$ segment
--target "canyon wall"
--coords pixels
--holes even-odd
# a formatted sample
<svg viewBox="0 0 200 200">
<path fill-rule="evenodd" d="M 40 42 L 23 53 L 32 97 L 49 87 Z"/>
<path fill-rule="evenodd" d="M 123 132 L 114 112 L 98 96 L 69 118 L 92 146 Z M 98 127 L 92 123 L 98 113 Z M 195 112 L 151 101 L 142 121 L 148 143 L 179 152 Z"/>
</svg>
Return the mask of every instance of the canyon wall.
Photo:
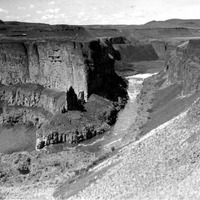
<svg viewBox="0 0 200 200">
<path fill-rule="evenodd" d="M 52 143 L 63 142 L 78 142 L 91 137 L 108 129 L 109 125 L 115 121 L 117 111 L 115 107 L 119 106 L 117 101 L 114 105 L 112 101 L 104 100 L 104 96 L 115 97 L 115 101 L 124 96 L 126 99 L 126 92 L 119 83 L 119 79 L 115 73 L 114 68 L 115 60 L 120 60 L 120 54 L 113 48 L 112 43 L 118 41 L 124 41 L 124 38 L 103 38 L 86 41 L 72 41 L 64 39 L 25 39 L 9 39 L 0 42 L 0 122 L 4 124 L 17 124 L 30 123 L 37 127 L 37 148 L 41 148 Z M 107 91 L 114 87 L 113 91 L 120 90 L 120 94 Z M 103 95 L 101 98 L 97 96 L 90 97 L 94 93 Z M 101 110 L 97 111 L 100 107 Z"/>
<path fill-rule="evenodd" d="M 113 66 L 115 58 L 116 58 L 114 49 L 112 48 L 112 44 L 107 41 L 107 44 L 101 44 L 100 40 L 93 41 L 82 43 L 84 42 L 60 41 L 52 41 L 44 40 L 46 41 L 6 42 L 0 42 L 0 80 L 2 85 L 4 86 L 0 91 L 18 91 L 18 93 L 24 93 L 24 95 L 30 96 L 34 94 L 44 102 L 46 98 L 54 98 L 58 96 L 62 96 L 64 92 L 70 91 L 71 87 L 79 99 L 86 101 L 90 93 L 102 84 L 104 79 L 110 77 L 114 72 Z M 15 98 L 19 98 L 18 94 Z M 22 103 L 23 97 L 20 102 Z M 13 101 L 18 101 L 17 99 Z"/>
<path fill-rule="evenodd" d="M 120 52 L 122 61 L 125 62 L 134 62 L 143 61 L 158 60 L 159 58 L 152 45 L 150 44 L 135 44 L 137 45 L 129 44 L 114 44 L 114 48 L 118 51 Z"/>
<path fill-rule="evenodd" d="M 183 43 L 176 48 L 172 51 L 171 51 L 167 57 L 165 65 L 167 74 L 167 79 L 168 83 L 172 84 L 175 83 L 179 83 L 181 86 L 183 95 L 189 94 L 197 91 L 200 87 L 200 40 L 190 40 Z"/>
<path fill-rule="evenodd" d="M 157 64 L 160 58 L 155 50 L 155 49 L 151 43 L 143 42 L 139 42 L 139 41 L 132 44 L 115 44 L 113 45 L 116 50 L 120 53 L 121 60 L 117 61 L 115 65 L 115 69 L 116 71 L 119 75 L 124 77 L 139 73 L 147 73 L 150 68 L 152 69 L 157 68 Z M 154 66 L 151 66 L 151 64 L 147 65 L 147 63 L 151 63 L 149 61 L 153 62 L 157 62 Z M 160 66 L 161 70 L 162 66 Z M 146 64 L 143 63 L 147 62 L 146 63 Z"/>
<path fill-rule="evenodd" d="M 150 42 L 152 45 L 154 49 L 160 60 L 165 60 L 167 54 L 168 46 L 167 42 L 164 41 L 154 40 Z"/>
<path fill-rule="evenodd" d="M 1 43 L 0 46 L 1 53 L 0 56 L 0 80 L 2 84 L 6 85 L 23 84 L 30 83 L 34 84 L 38 84 L 51 89 L 61 91 L 68 91 L 70 87 L 74 88 L 75 93 L 79 96 L 79 93 L 84 92 L 84 98 L 86 101 L 88 92 L 87 83 L 87 75 L 86 66 L 82 55 L 80 43 L 71 42 L 49 41 L 33 42 L 9 42 Z"/>
</svg>

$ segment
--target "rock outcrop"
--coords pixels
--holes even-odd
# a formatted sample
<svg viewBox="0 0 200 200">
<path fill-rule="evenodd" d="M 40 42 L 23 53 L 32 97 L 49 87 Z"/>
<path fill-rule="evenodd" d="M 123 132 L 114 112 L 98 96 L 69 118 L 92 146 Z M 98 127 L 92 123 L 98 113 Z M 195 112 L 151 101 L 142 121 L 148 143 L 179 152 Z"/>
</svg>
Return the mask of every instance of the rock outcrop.
<svg viewBox="0 0 200 200">
<path fill-rule="evenodd" d="M 115 122 L 117 112 L 126 99 L 125 87 L 115 73 L 114 68 L 115 59 L 120 60 L 120 54 L 113 48 L 112 43 L 118 41 L 124 41 L 124 38 L 101 38 L 88 41 L 75 41 L 60 39 L 47 39 L 43 40 L 29 39 L 24 40 L 20 39 L 6 40 L 0 42 L 0 98 L 1 106 L 0 121 L 3 123 L 9 123 L 13 124 L 22 123 L 31 123 L 38 128 L 37 133 L 37 141 L 36 148 L 41 148 L 46 145 L 62 142 L 76 143 L 101 133 L 108 129 L 111 124 Z M 114 88 L 115 93 L 109 90 L 111 86 Z M 94 97 L 93 93 L 99 94 Z M 111 99 L 106 101 L 105 97 Z M 101 108 L 102 113 L 97 110 Z"/>
<path fill-rule="evenodd" d="M 28 42 L 5 42 L 0 44 L 1 54 L 0 60 L 1 64 L 0 79 L 1 83 L 5 85 L 21 84 L 25 84 L 29 83 L 38 84 L 48 88 L 60 91 L 67 91 L 70 87 L 74 88 L 75 93 L 79 96 L 79 93 L 84 92 L 85 93 L 83 97 L 86 100 L 88 94 L 87 81 L 87 66 L 85 65 L 81 50 L 81 43 L 71 42 L 52 41 L 48 41 L 34 42 L 30 41 Z"/>
<path fill-rule="evenodd" d="M 151 61 L 156 63 L 159 59 L 159 57 L 152 44 L 146 42 L 144 43 L 136 42 L 133 44 L 128 44 L 120 43 L 116 44 L 116 43 L 113 45 L 115 49 L 116 50 L 120 53 L 121 59 L 122 60 L 117 61 L 115 65 L 115 69 L 117 73 L 121 76 L 125 77 L 133 74 L 142 73 L 148 73 L 149 68 L 153 69 L 154 67 L 145 66 L 145 65 L 139 63 Z"/>
<path fill-rule="evenodd" d="M 152 45 L 160 60 L 165 60 L 166 56 L 167 56 L 168 44 L 166 41 L 156 40 L 154 40 L 150 42 Z"/>
<path fill-rule="evenodd" d="M 44 41 L 8 42 L 0 42 L 0 48 L 1 52 L 0 57 L 0 80 L 3 85 L 25 84 L 29 83 L 38 84 L 50 89 L 67 92 L 72 87 L 78 98 L 82 98 L 86 101 L 88 96 L 96 87 L 100 87 L 103 83 L 103 79 L 110 77 L 114 72 L 113 65 L 116 58 L 116 51 L 112 48 L 112 44 L 107 40 L 106 43 L 101 43 L 100 40 L 96 40 L 88 42 L 58 41 L 42 40 Z"/>
<path fill-rule="evenodd" d="M 200 77 L 200 40 L 190 40 L 185 42 L 178 46 L 175 50 L 171 51 L 167 57 L 166 63 L 167 79 L 168 83 L 178 83 L 181 85 L 182 89 L 182 94 L 184 95 L 192 93 L 198 90 L 199 90 L 200 86 L 200 81 L 199 83 Z"/>
<path fill-rule="evenodd" d="M 122 61 L 125 62 L 131 62 L 144 61 L 157 60 L 159 59 L 158 56 L 153 47 L 151 44 L 139 44 L 135 45 L 131 44 L 115 44 L 114 46 L 116 50 L 120 52 Z"/>
</svg>

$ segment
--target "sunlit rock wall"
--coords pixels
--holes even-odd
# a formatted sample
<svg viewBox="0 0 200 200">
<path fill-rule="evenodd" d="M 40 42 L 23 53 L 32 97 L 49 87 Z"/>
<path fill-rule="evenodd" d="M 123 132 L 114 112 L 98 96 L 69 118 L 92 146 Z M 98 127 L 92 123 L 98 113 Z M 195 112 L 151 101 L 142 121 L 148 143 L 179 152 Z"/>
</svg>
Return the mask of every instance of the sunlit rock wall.
<svg viewBox="0 0 200 200">
<path fill-rule="evenodd" d="M 166 65 L 165 63 L 167 74 L 167 81 L 170 83 L 177 83 L 181 84 L 182 88 L 183 94 L 188 94 L 196 91 L 200 89 L 200 40 L 191 40 L 186 42 L 185 42 L 178 46 L 175 50 L 171 51 L 166 59 Z"/>
<path fill-rule="evenodd" d="M 87 101 L 89 95 L 94 91 L 101 87 L 105 80 L 110 78 L 114 72 L 114 62 L 117 56 L 116 52 L 112 47 L 112 43 L 108 40 L 102 41 L 97 39 L 89 42 L 83 42 L 47 40 L 41 41 L 17 41 L 0 42 L 0 80 L 2 85 L 7 86 L 10 91 L 9 87 L 18 84 L 17 88 L 18 92 L 14 90 L 11 104 L 18 104 L 32 106 L 39 106 L 35 104 L 41 104 L 45 109 L 56 110 L 50 106 L 49 107 L 44 104 L 53 102 L 49 98 L 54 100 L 60 92 L 66 92 L 66 100 L 71 98 L 67 98 L 67 91 L 73 90 L 78 99 L 85 101 Z M 33 101 L 29 100 L 34 94 L 43 100 L 38 103 L 34 104 Z M 29 97 L 16 99 L 16 96 L 20 97 L 20 92 Z M 62 100 L 63 104 L 63 107 L 67 107 L 67 103 Z M 26 85 L 29 84 L 28 88 L 24 90 L 24 85 Z M 49 91 L 44 91 L 44 88 L 49 89 Z M 26 102 L 19 102 L 20 100 L 22 101 L 26 99 Z M 39 86 L 43 87 L 42 92 L 41 90 Z M 52 89 L 55 92 L 51 92 Z M 27 94 L 32 92 L 32 94 Z"/>
</svg>

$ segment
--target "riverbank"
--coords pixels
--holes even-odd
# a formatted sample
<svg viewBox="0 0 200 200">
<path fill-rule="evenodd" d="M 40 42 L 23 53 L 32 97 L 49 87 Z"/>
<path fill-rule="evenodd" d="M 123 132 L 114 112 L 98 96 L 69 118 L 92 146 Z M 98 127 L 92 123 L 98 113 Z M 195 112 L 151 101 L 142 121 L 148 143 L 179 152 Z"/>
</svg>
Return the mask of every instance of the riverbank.
<svg viewBox="0 0 200 200">
<path fill-rule="evenodd" d="M 126 134 L 123 138 L 123 145 L 125 145 L 133 142 L 139 139 L 142 135 L 144 125 L 147 123 L 150 118 L 151 107 L 152 108 L 153 107 L 153 103 L 155 96 L 155 94 L 157 91 L 158 90 L 157 83 L 159 80 L 158 75 L 152 75 L 154 76 L 147 77 L 144 80 L 142 84 L 142 87 L 140 92 L 137 96 L 136 100 L 137 104 L 136 113 L 136 117 L 134 121 L 129 128 L 127 133 Z"/>
<path fill-rule="evenodd" d="M 106 147 L 102 154 L 97 156 L 96 154 L 91 151 L 92 145 L 85 148 L 68 148 L 66 151 L 49 154 L 45 151 L 28 153 L 29 152 L 16 153 L 9 156 L 1 156 L 1 175 L 2 185 L 7 185 L 8 187 L 6 191 L 10 194 L 10 198 L 14 198 L 15 193 L 25 194 L 29 196 L 33 199 L 41 199 L 44 194 L 44 186 L 48 187 L 53 193 L 53 188 L 61 187 L 64 181 L 67 186 L 63 188 L 65 190 L 68 185 L 79 180 L 79 178 L 86 174 L 95 166 L 108 158 L 118 154 L 118 150 L 116 149 L 123 147 L 126 143 L 122 139 L 125 133 L 131 128 L 131 124 L 136 120 L 138 121 L 138 125 L 141 125 L 139 117 L 144 118 L 144 112 L 132 113 L 128 116 L 126 116 L 129 111 L 135 112 L 142 109 L 142 102 L 150 103 L 153 96 L 154 87 L 152 87 L 154 82 L 152 80 L 150 85 L 150 79 L 147 78 L 144 82 L 142 90 L 142 94 L 138 95 L 144 77 L 136 77 L 136 82 L 133 82 L 132 89 L 133 93 L 129 94 L 131 98 L 129 99 L 130 103 L 128 103 L 122 113 L 118 118 L 119 122 L 113 130 L 114 135 L 113 139 L 109 140 L 109 133 L 106 138 L 106 142 L 101 143 L 101 148 Z M 38 197 L 31 196 L 30 191 L 34 191 L 37 188 L 42 184 L 41 188 L 38 191 Z M 134 142 L 129 135 L 127 136 L 128 142 Z M 25 186 L 27 193 L 19 192 L 23 190 Z M 152 96 L 149 95 L 150 87 L 152 92 Z M 16 192 L 10 192 L 12 187 Z M 141 107 L 137 108 L 138 102 Z M 135 99 L 138 94 L 137 103 Z M 144 87 L 147 84 L 149 88 Z M 146 89 L 149 93 L 145 93 Z M 149 98 L 145 98 L 147 94 Z M 148 108 L 146 105 L 144 110 Z M 119 139 L 119 143 L 115 141 Z M 125 123 L 127 127 L 124 127 Z"/>
<path fill-rule="evenodd" d="M 140 93 L 137 97 L 137 116 L 135 121 L 129 129 L 128 134 L 124 138 L 125 144 L 138 140 L 152 130 L 156 128 L 160 125 L 170 120 L 174 117 L 185 111 L 200 95 L 200 93 L 198 90 L 196 93 L 186 96 L 182 96 L 181 86 L 177 84 L 172 84 L 168 85 L 166 81 L 166 71 L 161 71 L 158 75 L 152 76 L 144 80 L 142 89 Z"/>
<path fill-rule="evenodd" d="M 54 194 L 56 198 L 68 199 L 72 200 L 79 199 L 99 199 L 120 199 L 145 199 L 168 199 L 172 198 L 177 199 L 199 199 L 199 193 L 195 192 L 198 187 L 199 181 L 199 168 L 200 164 L 199 155 L 199 143 L 200 139 L 199 134 L 199 101 L 200 93 L 198 92 L 183 97 L 178 85 L 174 84 L 167 84 L 165 74 L 166 73 L 162 72 L 157 75 L 149 78 L 144 81 L 142 90 L 140 94 L 137 98 L 138 105 L 137 112 L 141 114 L 136 116 L 137 122 L 130 129 L 125 138 L 125 146 L 119 150 L 116 154 L 94 167 L 90 169 L 86 175 L 76 180 L 76 183 L 68 184 L 62 187 L 58 188 Z M 138 132 L 133 131 L 137 128 Z"/>
<path fill-rule="evenodd" d="M 97 200 L 109 199 L 113 200 L 130 199 L 142 200 L 163 199 L 199 199 L 200 196 L 198 188 L 200 181 L 200 150 L 199 146 L 200 140 L 199 129 L 200 131 L 199 120 L 199 114 L 200 96 L 199 92 L 186 96 L 181 96 L 177 90 L 177 85 L 166 85 L 165 82 L 156 82 L 158 87 L 155 93 L 149 116 L 152 122 L 160 123 L 157 127 L 152 129 L 152 126 L 148 125 L 149 121 L 143 126 L 141 130 L 145 128 L 151 129 L 151 131 L 141 137 L 135 142 L 133 142 L 120 150 L 117 155 L 106 160 L 102 163 L 91 170 L 91 174 L 82 180 L 76 182 L 76 186 L 69 187 L 69 190 L 65 189 L 64 195 L 62 195 L 63 199 L 78 200 L 90 200 L 99 199 Z M 162 107 L 164 112 L 160 118 L 152 118 L 155 114 L 160 112 Z M 166 122 L 162 123 L 164 116 L 167 117 Z M 81 188 L 77 190 L 77 184 Z M 169 94 L 174 91 L 171 96 Z"/>
</svg>

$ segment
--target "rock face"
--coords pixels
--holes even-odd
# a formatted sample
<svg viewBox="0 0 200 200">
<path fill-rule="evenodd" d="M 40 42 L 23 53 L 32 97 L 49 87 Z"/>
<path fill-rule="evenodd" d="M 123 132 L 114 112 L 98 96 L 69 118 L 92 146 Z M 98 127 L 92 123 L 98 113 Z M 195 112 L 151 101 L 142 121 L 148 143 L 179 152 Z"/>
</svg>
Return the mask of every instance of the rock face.
<svg viewBox="0 0 200 200">
<path fill-rule="evenodd" d="M 84 96 L 83 96 L 86 101 L 87 97 L 88 90 L 87 85 L 87 72 L 83 57 L 80 51 L 81 47 L 75 45 L 81 45 L 71 42 L 56 42 L 47 41 L 43 42 L 33 42 L 25 43 L 19 42 L 15 43 L 11 42 L 7 43 L 0 43 L 1 55 L 0 60 L 1 64 L 0 79 L 2 84 L 7 85 L 19 84 L 23 84 L 30 83 L 43 85 L 44 87 L 60 91 L 67 91 L 70 87 L 74 88 L 75 93 L 78 95 L 82 92 L 85 92 Z"/>
<path fill-rule="evenodd" d="M 122 61 L 127 62 L 147 61 L 154 60 L 158 60 L 158 56 L 155 51 L 152 45 L 150 44 L 138 44 L 134 45 L 130 44 L 115 44 L 114 46 L 116 50 L 118 50 L 120 52 Z"/>
<path fill-rule="evenodd" d="M 159 59 L 159 57 L 156 52 L 152 44 L 145 42 L 146 43 L 140 42 L 136 42 L 133 44 L 116 43 L 112 46 L 120 53 L 121 59 L 122 60 L 117 61 L 115 65 L 115 69 L 118 74 L 125 77 L 133 74 L 142 73 L 148 73 L 148 69 L 151 68 L 140 63 L 145 62 L 147 63 L 148 61 L 157 62 Z"/>
<path fill-rule="evenodd" d="M 38 84 L 21 84 L 17 83 L 19 84 L 8 86 L 1 86 L 0 89 L 0 99 L 1 101 L 5 101 L 10 105 L 14 105 L 30 107 L 40 107 L 51 112 L 52 113 L 61 112 L 67 110 L 67 103 L 66 94 L 65 92 L 61 92 L 54 90 L 49 89 L 42 86 Z"/>
<path fill-rule="evenodd" d="M 75 42 L 58 41 L 22 42 L 8 42 L 0 43 L 0 48 L 1 52 L 0 57 L 0 80 L 3 85 L 8 86 L 7 90 L 17 90 L 22 93 L 22 91 L 35 94 L 43 99 L 47 96 L 58 96 L 52 93 L 61 92 L 67 92 L 72 88 L 77 97 L 82 100 L 87 101 L 88 96 L 96 87 L 100 87 L 105 79 L 111 76 L 114 72 L 113 66 L 115 58 L 116 58 L 114 49 L 112 48 L 112 44 L 100 44 L 99 40 L 88 42 L 87 43 Z M 48 88 L 50 90 L 44 90 L 44 88 Z M 13 88 L 9 88 L 11 84 Z M 39 87 L 43 85 L 43 88 Z M 32 94 L 26 94 L 30 96 Z"/>
<path fill-rule="evenodd" d="M 153 47 L 159 58 L 159 59 L 164 60 L 165 60 L 167 54 L 168 46 L 167 42 L 163 41 L 156 40 L 152 41 L 151 42 L 151 43 Z"/>
<path fill-rule="evenodd" d="M 166 65 L 167 76 L 167 80 L 168 82 L 173 84 L 178 82 L 181 86 L 182 88 L 182 92 L 184 95 L 189 94 L 198 90 L 199 90 L 200 84 L 199 79 L 200 81 L 200 40 L 191 40 L 186 42 L 185 42 L 177 47 L 175 50 L 171 51 L 167 58 Z"/>
<path fill-rule="evenodd" d="M 1 123 L 10 123 L 14 124 L 31 122 L 34 125 L 38 127 L 37 136 L 38 136 L 36 148 L 40 148 L 51 143 L 66 142 L 75 143 L 91 137 L 106 130 L 111 122 L 114 123 L 118 105 L 118 95 L 121 99 L 126 96 L 125 89 L 120 89 L 119 80 L 114 70 L 114 64 L 116 59 L 120 59 L 120 54 L 112 47 L 112 42 L 120 41 L 124 41 L 124 38 L 120 38 L 110 39 L 104 38 L 84 42 L 53 39 L 39 40 L 27 39 L 26 41 L 22 40 L 4 41 L 0 41 L 0 102 L 2 102 L 0 116 Z M 94 93 L 101 95 L 94 98 L 102 103 L 97 103 L 93 106 L 93 98 L 89 97 Z M 121 90 L 120 94 L 107 91 L 111 87 L 107 85 L 111 85 L 116 89 Z M 104 101 L 104 96 L 113 96 L 113 101 L 117 101 L 114 105 L 111 101 Z M 102 115 L 97 112 L 97 107 L 102 105 L 103 102 L 102 110 L 107 109 Z M 74 114 L 73 110 L 86 110 L 85 114 L 79 111 Z M 90 105 L 94 110 L 89 109 Z"/>
</svg>

